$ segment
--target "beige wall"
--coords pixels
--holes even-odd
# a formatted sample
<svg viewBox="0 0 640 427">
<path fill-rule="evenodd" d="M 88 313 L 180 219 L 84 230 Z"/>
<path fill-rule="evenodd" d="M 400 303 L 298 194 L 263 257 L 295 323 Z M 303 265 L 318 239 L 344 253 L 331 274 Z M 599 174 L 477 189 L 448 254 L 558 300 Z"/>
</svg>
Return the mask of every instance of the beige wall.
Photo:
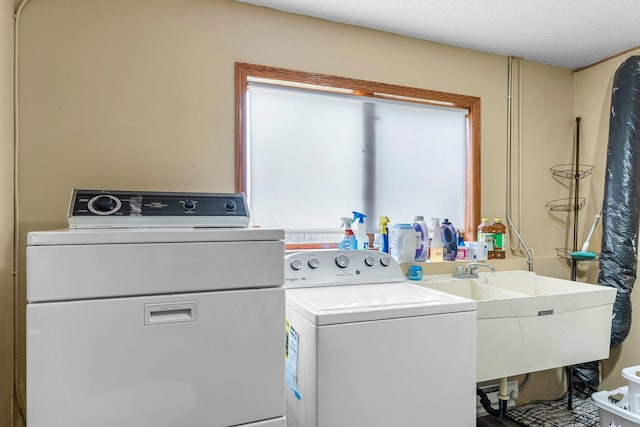
<svg viewBox="0 0 640 427">
<path fill-rule="evenodd" d="M 225 192 L 234 191 L 234 62 L 242 61 L 479 96 L 482 104 L 482 216 L 505 217 L 505 179 L 507 58 L 299 16 L 224 0 L 31 0 L 24 9 L 19 37 L 20 49 L 20 214 L 21 258 L 27 231 L 66 227 L 66 211 L 72 187 Z M 544 205 L 551 199 L 568 196 L 568 190 L 553 180 L 549 172 L 550 165 L 571 162 L 573 130 L 573 77 L 569 70 L 525 61 L 522 65 L 521 118 L 522 152 L 521 232 L 540 257 L 545 274 L 567 276 L 567 266 L 555 258 L 555 247 L 565 247 L 565 219 L 551 216 Z M 24 311 L 22 307 L 18 335 L 20 351 L 24 349 Z M 22 267 L 20 300 L 24 302 L 24 271 Z M 24 379 L 24 359 L 20 368 Z"/>
<path fill-rule="evenodd" d="M 640 49 L 627 54 L 604 62 L 576 73 L 574 78 L 575 88 L 575 97 L 574 101 L 576 115 L 582 117 L 584 137 L 584 161 L 596 166 L 592 179 L 585 181 L 590 183 L 584 187 L 584 194 L 588 197 L 598 201 L 600 205 L 589 208 L 591 219 L 597 213 L 597 209 L 602 206 L 607 155 L 611 98 L 614 75 L 617 69 L 629 56 L 640 55 Z M 627 339 L 618 347 L 612 351 L 609 360 L 603 362 L 602 374 L 603 378 L 601 389 L 609 390 L 627 384 L 620 374 L 622 368 L 640 364 L 640 335 L 638 331 L 640 327 L 638 311 L 634 310 L 632 314 L 632 325 Z M 640 294 L 637 289 L 631 294 L 632 306 L 636 307 L 640 306 Z M 590 279 L 597 281 L 597 269 L 594 265 L 590 270 Z M 600 248 L 600 234 L 596 233 L 594 244 L 596 250 Z"/>
<path fill-rule="evenodd" d="M 13 250 L 13 9 L 13 0 L 0 0 L 0 207 L 0 361 L 0 426 L 7 427 L 12 424 L 13 400 L 13 377 L 14 373 L 13 364 L 14 355 L 13 348 L 13 260 L 12 256 Z"/>
</svg>

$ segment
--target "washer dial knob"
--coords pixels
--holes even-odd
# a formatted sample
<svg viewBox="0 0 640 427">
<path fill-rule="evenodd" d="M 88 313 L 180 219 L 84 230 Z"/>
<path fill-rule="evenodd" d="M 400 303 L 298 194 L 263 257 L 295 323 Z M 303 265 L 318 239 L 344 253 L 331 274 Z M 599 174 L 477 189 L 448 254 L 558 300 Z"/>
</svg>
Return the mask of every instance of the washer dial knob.
<svg viewBox="0 0 640 427">
<path fill-rule="evenodd" d="M 391 262 L 390 258 L 387 256 L 383 256 L 380 260 L 381 265 L 383 265 L 385 267 L 389 266 Z"/>
<path fill-rule="evenodd" d="M 318 268 L 319 264 L 319 262 L 318 258 L 314 257 L 311 257 L 308 261 L 308 266 L 313 269 L 314 269 Z"/>
<path fill-rule="evenodd" d="M 348 267 L 350 261 L 348 256 L 343 254 L 339 254 L 336 258 L 335 261 L 336 265 L 341 268 L 345 268 Z"/>
<path fill-rule="evenodd" d="M 111 195 L 106 194 L 96 196 L 89 200 L 87 204 L 88 210 L 93 213 L 99 215 L 108 215 L 116 212 L 120 209 L 121 205 L 121 201 L 116 197 Z"/>
<path fill-rule="evenodd" d="M 301 260 L 297 258 L 294 258 L 290 263 L 291 268 L 296 271 L 301 269 L 303 264 Z"/>
<path fill-rule="evenodd" d="M 364 260 L 365 264 L 370 267 L 374 265 L 375 263 L 375 259 L 374 257 L 369 255 L 370 256 L 366 256 Z"/>
<path fill-rule="evenodd" d="M 234 211 L 236 208 L 236 203 L 232 200 L 227 200 L 229 201 L 225 202 L 224 207 L 227 211 Z"/>
<path fill-rule="evenodd" d="M 196 202 L 193 200 L 189 199 L 184 201 L 183 205 L 185 209 L 190 210 L 194 209 L 196 205 Z"/>
</svg>

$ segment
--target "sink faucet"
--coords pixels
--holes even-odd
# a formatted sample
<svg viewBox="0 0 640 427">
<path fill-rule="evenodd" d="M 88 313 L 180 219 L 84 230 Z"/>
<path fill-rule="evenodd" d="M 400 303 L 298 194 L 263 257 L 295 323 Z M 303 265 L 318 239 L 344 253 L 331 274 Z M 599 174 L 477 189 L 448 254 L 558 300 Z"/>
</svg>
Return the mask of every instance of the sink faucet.
<svg viewBox="0 0 640 427">
<path fill-rule="evenodd" d="M 477 262 L 470 262 L 466 267 L 462 266 L 458 266 L 456 272 L 452 275 L 457 278 L 479 278 L 478 271 L 478 267 L 484 267 L 488 268 L 491 272 L 495 272 L 495 267 L 487 263 Z"/>
</svg>

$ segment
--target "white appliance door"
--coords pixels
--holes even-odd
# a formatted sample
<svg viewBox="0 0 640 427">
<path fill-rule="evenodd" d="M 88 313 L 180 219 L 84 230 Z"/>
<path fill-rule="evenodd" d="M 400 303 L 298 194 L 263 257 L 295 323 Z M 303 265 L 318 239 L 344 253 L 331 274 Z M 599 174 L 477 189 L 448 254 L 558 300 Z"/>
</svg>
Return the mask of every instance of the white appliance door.
<svg viewBox="0 0 640 427">
<path fill-rule="evenodd" d="M 284 368 L 283 345 L 284 315 L 284 288 L 246 290 L 32 304 L 27 305 L 27 426 L 32 427 L 135 427 L 190 426 L 225 427 L 282 417 L 284 412 Z"/>
<path fill-rule="evenodd" d="M 287 389 L 287 422 L 290 427 L 406 427 L 430 426 L 467 427 L 476 425 L 476 312 L 465 312 L 316 327 L 310 326 L 301 317 L 289 311 L 288 318 L 299 333 L 299 346 L 297 356 L 297 383 L 300 399 L 295 398 L 291 391 Z"/>
</svg>

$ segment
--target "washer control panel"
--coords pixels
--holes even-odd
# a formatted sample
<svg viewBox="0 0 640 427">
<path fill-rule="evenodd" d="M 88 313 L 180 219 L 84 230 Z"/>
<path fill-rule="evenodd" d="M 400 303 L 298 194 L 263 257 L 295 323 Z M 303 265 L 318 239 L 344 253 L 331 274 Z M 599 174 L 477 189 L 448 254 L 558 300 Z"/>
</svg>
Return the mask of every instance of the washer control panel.
<svg viewBox="0 0 640 427">
<path fill-rule="evenodd" d="M 72 196 L 68 216 L 69 228 L 125 228 L 148 227 L 247 227 L 249 222 L 249 215 L 245 195 L 241 193 L 224 194 L 220 193 L 188 193 L 87 190 L 74 189 Z"/>
<path fill-rule="evenodd" d="M 401 282 L 405 279 L 399 264 L 388 254 L 383 252 L 355 250 L 351 251 L 333 250 L 320 250 L 291 253 L 285 256 L 285 288 L 291 288 L 329 286 L 397 282 Z"/>
</svg>

